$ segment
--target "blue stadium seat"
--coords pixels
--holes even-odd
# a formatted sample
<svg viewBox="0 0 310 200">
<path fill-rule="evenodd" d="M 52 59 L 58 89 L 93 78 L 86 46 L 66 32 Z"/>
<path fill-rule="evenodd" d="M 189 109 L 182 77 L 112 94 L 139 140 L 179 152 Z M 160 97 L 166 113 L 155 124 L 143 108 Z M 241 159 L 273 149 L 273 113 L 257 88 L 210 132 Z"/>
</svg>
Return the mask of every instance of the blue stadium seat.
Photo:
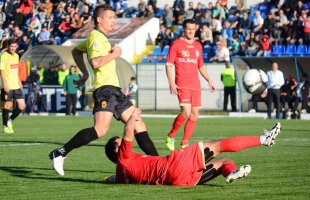
<svg viewBox="0 0 310 200">
<path fill-rule="evenodd" d="M 149 60 L 147 56 L 145 56 L 144 58 L 143 56 L 141 63 L 149 63 Z"/>
<path fill-rule="evenodd" d="M 272 51 L 270 55 L 272 56 L 276 56 L 283 55 L 284 51 L 284 49 L 285 49 L 283 45 L 278 45 L 274 47 L 273 46 Z"/>
<path fill-rule="evenodd" d="M 307 46 L 305 45 L 298 45 L 295 55 L 299 55 L 300 56 L 304 55 L 307 51 Z"/>
<path fill-rule="evenodd" d="M 159 61 L 158 57 L 157 56 L 154 56 L 153 58 L 152 56 L 151 63 L 158 63 Z"/>
<path fill-rule="evenodd" d="M 162 63 L 166 63 L 167 59 L 166 55 L 165 57 L 164 55 L 161 60 Z"/>
<path fill-rule="evenodd" d="M 212 47 L 208 45 L 205 45 L 203 48 L 203 54 L 208 54 L 209 55 L 211 53 L 212 49 Z"/>
<path fill-rule="evenodd" d="M 182 26 L 178 26 L 178 27 L 175 32 L 176 36 L 179 36 L 182 32 Z"/>
<path fill-rule="evenodd" d="M 209 62 L 209 58 L 208 54 L 203 54 L 203 60 L 205 63 Z"/>
<path fill-rule="evenodd" d="M 161 51 L 161 50 L 160 46 L 155 46 L 151 54 L 148 55 L 155 56 L 160 55 Z"/>
<path fill-rule="evenodd" d="M 296 53 L 296 46 L 294 45 L 287 45 L 285 49 L 285 52 L 282 54 L 287 55 L 292 55 Z"/>
<path fill-rule="evenodd" d="M 305 55 L 310 55 L 310 44 L 306 50 Z"/>
<path fill-rule="evenodd" d="M 169 47 L 167 44 L 163 49 L 160 54 L 162 56 L 167 56 L 168 55 Z"/>
<path fill-rule="evenodd" d="M 164 12 L 164 9 L 158 9 L 158 10 L 155 15 L 155 17 L 160 18 L 161 18 Z"/>
</svg>

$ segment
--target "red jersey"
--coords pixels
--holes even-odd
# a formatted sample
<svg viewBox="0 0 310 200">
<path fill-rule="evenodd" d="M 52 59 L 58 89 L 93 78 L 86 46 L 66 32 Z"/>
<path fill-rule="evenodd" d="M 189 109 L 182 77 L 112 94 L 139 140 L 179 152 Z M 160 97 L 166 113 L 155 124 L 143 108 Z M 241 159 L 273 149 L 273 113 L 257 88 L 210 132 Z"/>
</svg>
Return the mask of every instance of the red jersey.
<svg viewBox="0 0 310 200">
<path fill-rule="evenodd" d="M 135 182 L 145 184 L 170 185 L 185 186 L 192 186 L 197 184 L 202 174 L 202 170 L 204 169 L 203 158 L 204 158 L 203 151 L 199 142 L 184 149 L 173 151 L 170 155 L 165 157 L 155 156 L 151 156 L 134 153 L 132 149 L 133 142 L 123 140 L 118 150 L 118 157 L 116 169 L 116 175 L 117 183 L 133 183 Z"/>
<path fill-rule="evenodd" d="M 175 82 L 177 86 L 181 88 L 196 89 L 201 89 L 198 71 L 199 68 L 204 66 L 202 55 L 202 47 L 200 43 L 196 41 L 191 44 L 187 42 L 183 39 L 176 39 L 170 47 L 167 59 L 167 63 L 175 64 Z"/>
</svg>

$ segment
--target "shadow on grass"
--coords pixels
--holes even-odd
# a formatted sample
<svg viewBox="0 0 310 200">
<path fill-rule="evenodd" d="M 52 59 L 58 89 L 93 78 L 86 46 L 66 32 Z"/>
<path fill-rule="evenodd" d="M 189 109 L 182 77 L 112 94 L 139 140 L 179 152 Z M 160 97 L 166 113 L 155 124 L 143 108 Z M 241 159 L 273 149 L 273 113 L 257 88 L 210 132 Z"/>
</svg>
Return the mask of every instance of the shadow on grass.
<svg viewBox="0 0 310 200">
<path fill-rule="evenodd" d="M 11 167 L 7 166 L 9 167 L 0 167 L 0 171 L 8 172 L 11 176 L 20 178 L 33 179 L 50 180 L 70 182 L 92 183 L 104 183 L 100 180 L 101 181 L 95 180 L 91 180 L 76 178 L 71 178 L 61 177 L 58 175 L 54 176 L 56 177 L 51 177 L 46 174 L 38 172 L 41 170 L 46 171 L 54 171 L 53 169 L 47 168 L 40 168 L 20 167 Z M 86 170 L 67 170 L 65 171 L 82 172 L 94 172 L 98 173 L 98 171 Z M 108 172 L 104 172 L 100 171 L 100 173 L 107 173 L 111 174 L 114 173 L 110 171 Z"/>
</svg>

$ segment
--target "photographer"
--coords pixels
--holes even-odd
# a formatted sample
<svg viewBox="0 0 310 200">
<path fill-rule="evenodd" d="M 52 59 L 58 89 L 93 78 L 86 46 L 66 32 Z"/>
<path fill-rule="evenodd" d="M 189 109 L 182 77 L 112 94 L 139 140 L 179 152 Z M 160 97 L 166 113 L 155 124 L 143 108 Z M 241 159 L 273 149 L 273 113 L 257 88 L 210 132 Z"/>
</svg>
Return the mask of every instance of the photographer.
<svg viewBox="0 0 310 200">
<path fill-rule="evenodd" d="M 28 114 L 32 112 L 34 112 L 34 107 L 37 103 L 37 112 L 39 112 L 43 110 L 43 99 L 40 82 L 40 76 L 38 72 L 36 67 L 32 67 L 31 70 L 30 74 L 27 79 L 28 87 L 28 97 L 26 111 Z"/>
</svg>

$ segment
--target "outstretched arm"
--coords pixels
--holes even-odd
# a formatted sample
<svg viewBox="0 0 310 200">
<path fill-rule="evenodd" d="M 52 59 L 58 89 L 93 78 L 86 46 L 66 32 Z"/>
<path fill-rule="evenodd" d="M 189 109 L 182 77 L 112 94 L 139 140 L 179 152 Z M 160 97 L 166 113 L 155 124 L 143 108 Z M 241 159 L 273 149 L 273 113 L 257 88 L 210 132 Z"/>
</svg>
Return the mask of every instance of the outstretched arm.
<svg viewBox="0 0 310 200">
<path fill-rule="evenodd" d="M 215 91 L 215 87 L 207 72 L 205 67 L 203 67 L 205 66 L 201 67 L 200 66 L 199 71 L 206 81 L 208 81 L 208 82 L 211 92 L 214 92 Z"/>
<path fill-rule="evenodd" d="M 77 47 L 75 47 L 71 52 L 74 60 L 78 67 L 82 73 L 83 74 L 79 81 L 74 81 L 74 82 L 77 86 L 78 87 L 83 85 L 87 79 L 88 79 L 89 75 L 88 71 L 83 58 L 83 52 L 77 49 Z"/>
</svg>

